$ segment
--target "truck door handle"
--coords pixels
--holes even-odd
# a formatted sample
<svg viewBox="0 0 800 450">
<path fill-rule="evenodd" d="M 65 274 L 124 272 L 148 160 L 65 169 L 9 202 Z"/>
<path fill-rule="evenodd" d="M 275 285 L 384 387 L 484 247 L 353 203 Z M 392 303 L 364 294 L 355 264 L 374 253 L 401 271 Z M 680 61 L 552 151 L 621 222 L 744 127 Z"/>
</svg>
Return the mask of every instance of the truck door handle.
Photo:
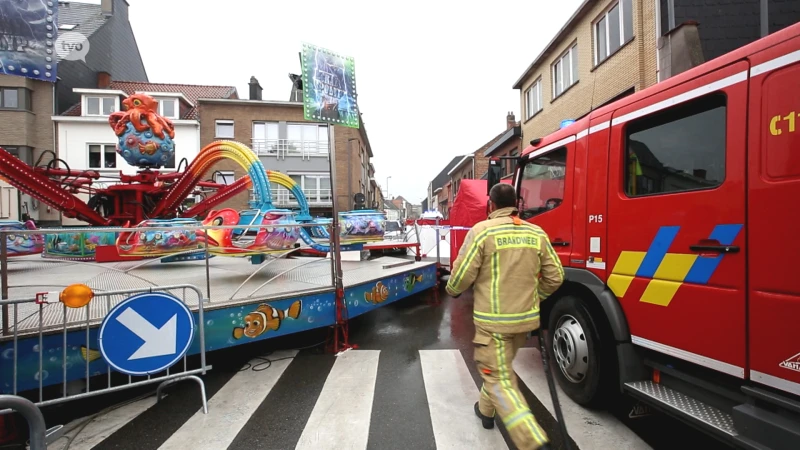
<svg viewBox="0 0 800 450">
<path fill-rule="evenodd" d="M 738 253 L 740 249 L 738 246 L 726 245 L 690 245 L 690 250 L 696 252 L 706 252 L 729 253 Z"/>
<path fill-rule="evenodd" d="M 554 246 L 569 246 L 570 243 L 566 241 L 556 240 L 551 243 L 553 247 Z"/>
</svg>

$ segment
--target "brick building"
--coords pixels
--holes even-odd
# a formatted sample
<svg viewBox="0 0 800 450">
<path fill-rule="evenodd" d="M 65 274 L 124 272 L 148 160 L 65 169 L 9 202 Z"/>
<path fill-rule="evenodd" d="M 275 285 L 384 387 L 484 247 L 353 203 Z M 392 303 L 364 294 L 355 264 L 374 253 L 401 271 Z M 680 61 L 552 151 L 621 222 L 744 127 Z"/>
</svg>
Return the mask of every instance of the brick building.
<svg viewBox="0 0 800 450">
<path fill-rule="evenodd" d="M 656 63 L 655 2 L 635 2 L 631 0 L 586 0 L 516 82 L 513 88 L 521 91 L 521 132 L 524 143 L 556 131 L 563 120 L 580 118 L 599 106 L 657 83 Z"/>
<path fill-rule="evenodd" d="M 54 108 L 52 83 L 16 76 L 0 75 L 0 147 L 31 165 L 46 152 L 54 150 L 52 116 Z M 18 191 L 0 179 L 0 219 L 11 220 L 19 220 L 24 214 L 46 224 L 58 222 L 58 214 L 27 195 L 18 195 Z M 53 156 L 48 156 L 44 161 L 49 162 Z"/>
<path fill-rule="evenodd" d="M 519 121 L 512 124 L 509 120 L 509 127 L 489 148 L 484 151 L 483 155 L 487 160 L 496 157 L 509 159 L 501 159 L 502 163 L 502 178 L 512 178 L 516 167 L 516 161 L 511 158 L 519 156 L 522 148 L 521 133 L 521 126 Z M 512 120 L 514 116 L 510 116 Z"/>
<path fill-rule="evenodd" d="M 433 180 L 429 182 L 427 191 L 428 197 L 427 205 L 430 210 L 439 211 L 441 212 L 442 202 L 444 202 L 445 207 L 448 203 L 448 197 L 443 195 L 443 189 L 445 184 L 449 183 L 449 178 L 448 173 L 462 158 L 460 155 L 452 159 L 439 173 Z"/>
<path fill-rule="evenodd" d="M 75 88 L 95 88 L 101 73 L 111 74 L 115 79 L 147 81 L 147 77 L 128 17 L 128 3 L 124 0 L 103 0 L 98 4 L 58 2 L 58 29 L 60 33 L 69 32 L 82 33 L 91 45 L 85 61 L 74 61 L 62 60 L 57 62 L 58 83 L 53 83 L 26 78 L 22 76 L 0 74 L 0 146 L 30 165 L 50 163 L 55 147 L 53 116 L 61 113 L 81 100 L 81 95 L 75 92 Z M 60 226 L 60 214 L 37 200 L 12 188 L 0 180 L 0 219 L 18 220 L 25 216 L 32 218 L 42 226 Z"/>
<path fill-rule="evenodd" d="M 663 0 L 640 2 L 629 0 L 585 0 L 558 33 L 515 83 L 512 88 L 520 91 L 522 118 L 522 139 L 526 144 L 531 140 L 556 131 L 564 120 L 581 118 L 592 110 L 661 81 L 800 21 L 800 3 L 796 0 Z"/>
<path fill-rule="evenodd" d="M 514 131 L 519 125 L 513 113 L 509 112 L 506 118 L 506 129 L 501 133 L 470 154 L 464 155 L 457 164 L 448 171 L 448 175 L 451 183 L 452 193 L 452 199 L 456 198 L 460 185 L 462 179 L 480 179 L 487 178 L 489 159 L 487 152 L 490 148 L 495 148 L 497 143 L 509 134 L 514 135 Z M 504 142 L 508 143 L 508 139 Z M 519 141 L 518 136 L 516 141 Z"/>
<path fill-rule="evenodd" d="M 256 153 L 266 169 L 285 173 L 294 179 L 302 188 L 308 201 L 312 216 L 330 217 L 332 213 L 332 191 L 329 163 L 329 140 L 332 128 L 333 140 L 330 144 L 335 152 L 336 168 L 336 198 L 338 212 L 354 209 L 354 195 L 360 192 L 366 196 L 365 207 L 377 206 L 378 195 L 374 179 L 374 169 L 371 165 L 372 151 L 363 122 L 358 129 L 304 121 L 303 102 L 267 100 L 261 99 L 261 88 L 254 76 L 250 82 L 250 99 L 199 99 L 200 139 L 202 147 L 216 140 L 235 140 L 246 144 Z M 224 160 L 217 163 L 209 172 L 228 181 L 244 176 L 244 170 L 232 160 Z M 292 197 L 282 186 L 271 186 L 273 202 L 277 207 L 290 208 L 298 206 Z M 222 205 L 244 210 L 251 194 L 242 193 Z"/>
</svg>

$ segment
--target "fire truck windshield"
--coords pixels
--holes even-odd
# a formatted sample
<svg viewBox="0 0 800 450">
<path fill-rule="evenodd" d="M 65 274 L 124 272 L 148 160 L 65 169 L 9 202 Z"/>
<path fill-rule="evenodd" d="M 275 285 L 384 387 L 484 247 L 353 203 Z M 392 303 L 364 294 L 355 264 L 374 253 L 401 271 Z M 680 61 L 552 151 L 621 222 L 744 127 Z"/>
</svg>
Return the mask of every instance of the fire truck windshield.
<svg viewBox="0 0 800 450">
<path fill-rule="evenodd" d="M 520 217 L 526 219 L 555 208 L 561 204 L 564 195 L 566 172 L 566 148 L 560 148 L 525 162 L 520 172 L 520 177 L 517 186 L 520 197 Z"/>
</svg>

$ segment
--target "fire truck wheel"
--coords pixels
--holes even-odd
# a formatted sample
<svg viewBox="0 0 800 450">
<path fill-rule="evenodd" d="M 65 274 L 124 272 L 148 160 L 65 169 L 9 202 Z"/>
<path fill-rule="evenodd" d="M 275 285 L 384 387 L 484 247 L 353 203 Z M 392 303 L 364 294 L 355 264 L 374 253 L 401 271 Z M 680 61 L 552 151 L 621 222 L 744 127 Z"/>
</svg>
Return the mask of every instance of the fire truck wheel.
<svg viewBox="0 0 800 450">
<path fill-rule="evenodd" d="M 599 401 L 600 387 L 600 337 L 595 324 L 586 306 L 579 298 L 568 295 L 557 300 L 549 315 L 548 332 L 548 343 L 552 361 L 556 367 L 554 371 L 561 387 L 572 400 L 581 405 L 594 405 Z"/>
</svg>

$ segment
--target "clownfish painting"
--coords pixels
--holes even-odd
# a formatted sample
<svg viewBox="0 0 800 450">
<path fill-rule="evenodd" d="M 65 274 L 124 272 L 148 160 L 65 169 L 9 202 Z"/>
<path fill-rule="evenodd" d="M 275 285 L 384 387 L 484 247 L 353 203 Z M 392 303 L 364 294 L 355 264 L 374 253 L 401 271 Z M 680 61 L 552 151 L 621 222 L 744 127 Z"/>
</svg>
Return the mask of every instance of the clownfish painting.
<svg viewBox="0 0 800 450">
<path fill-rule="evenodd" d="M 233 337 L 240 340 L 242 337 L 255 338 L 269 330 L 277 331 L 285 318 L 297 319 L 301 313 L 302 307 L 302 300 L 297 300 L 291 304 L 289 308 L 285 310 L 279 310 L 267 304 L 262 304 L 254 311 L 248 314 L 244 318 L 244 327 L 236 327 L 233 331 Z"/>
<path fill-rule="evenodd" d="M 371 290 L 364 293 L 365 300 L 371 303 L 376 304 L 381 303 L 387 300 L 389 295 L 389 289 L 379 281 Z"/>
</svg>

